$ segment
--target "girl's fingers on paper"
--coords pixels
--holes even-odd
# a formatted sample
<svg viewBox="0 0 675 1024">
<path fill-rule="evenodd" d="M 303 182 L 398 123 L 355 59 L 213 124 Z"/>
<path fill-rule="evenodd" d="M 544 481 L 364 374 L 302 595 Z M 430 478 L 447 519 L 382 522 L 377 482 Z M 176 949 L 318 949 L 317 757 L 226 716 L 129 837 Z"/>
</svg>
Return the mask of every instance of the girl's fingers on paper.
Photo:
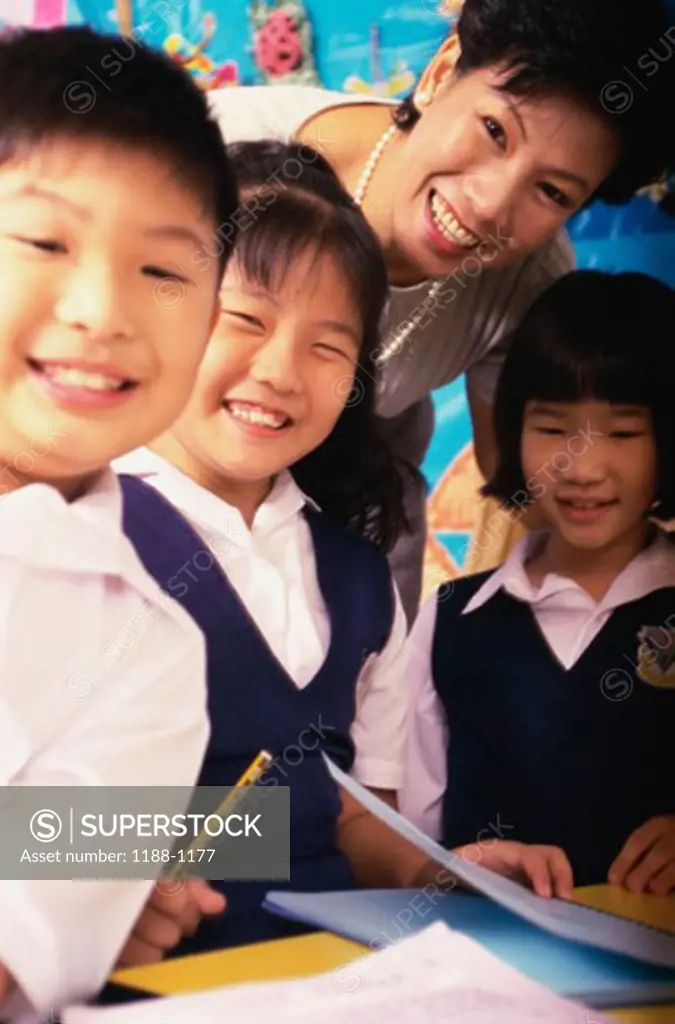
<svg viewBox="0 0 675 1024">
<path fill-rule="evenodd" d="M 507 877 L 521 878 L 524 873 L 523 863 L 524 853 L 528 848 L 523 844 L 508 840 L 500 840 L 490 844 L 470 844 L 451 851 L 457 856 L 467 860 L 471 863 L 478 863 L 489 869 Z M 481 857 L 476 861 L 475 856 L 477 850 Z"/>
<path fill-rule="evenodd" d="M 555 895 L 561 898 L 569 899 L 572 895 L 573 885 L 573 873 L 568 859 L 562 848 L 534 845 L 530 846 L 524 845 L 522 849 L 521 868 L 535 893 L 544 898 L 550 898 Z"/>
<path fill-rule="evenodd" d="M 522 861 L 522 869 L 527 877 L 534 892 L 541 897 L 550 898 L 552 891 L 551 873 L 547 854 L 543 849 L 535 846 L 529 847 L 525 846 Z"/>
<path fill-rule="evenodd" d="M 653 878 L 661 872 L 671 861 L 675 860 L 675 841 L 669 837 L 664 837 L 655 844 L 639 863 L 635 869 L 628 874 L 625 880 L 625 886 L 629 891 L 637 893 L 648 891 Z"/>
<path fill-rule="evenodd" d="M 653 877 L 649 884 L 649 892 L 654 895 L 662 896 L 666 896 L 675 892 L 675 856 L 664 868 L 664 869 Z"/>
<path fill-rule="evenodd" d="M 553 881 L 554 894 L 560 898 L 565 899 L 571 899 L 574 885 L 573 872 L 569 861 L 566 855 L 562 849 L 555 847 L 551 847 L 549 853 L 549 858 L 550 870 Z"/>
<path fill-rule="evenodd" d="M 610 869 L 608 877 L 609 884 L 620 885 L 626 885 L 628 876 L 643 858 L 649 849 L 653 846 L 672 823 L 668 818 L 653 818 L 637 829 L 630 835 Z"/>
</svg>

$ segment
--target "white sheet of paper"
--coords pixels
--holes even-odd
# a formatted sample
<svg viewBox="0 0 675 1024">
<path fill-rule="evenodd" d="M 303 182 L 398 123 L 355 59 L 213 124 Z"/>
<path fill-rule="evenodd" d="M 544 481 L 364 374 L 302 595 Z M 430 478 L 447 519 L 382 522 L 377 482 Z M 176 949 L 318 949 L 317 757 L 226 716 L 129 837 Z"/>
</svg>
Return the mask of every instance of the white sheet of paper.
<svg viewBox="0 0 675 1024">
<path fill-rule="evenodd" d="M 306 979 L 245 985 L 115 1007 L 100 1008 L 74 1007 L 61 1014 L 62 1024 L 195 1024 L 257 1024 L 271 1018 L 275 1024 L 370 1024 L 377 1020 L 395 1024 L 498 1024 L 604 1024 L 601 1018 L 588 1009 L 561 999 L 506 965 L 478 944 L 439 922 L 395 945 L 339 967 L 332 972 Z"/>
<path fill-rule="evenodd" d="M 675 935 L 634 921 L 603 913 L 583 905 L 562 900 L 541 898 L 523 886 L 447 851 L 405 818 L 336 766 L 324 753 L 324 759 L 334 780 L 360 803 L 432 859 L 443 865 L 462 881 L 524 919 L 555 935 L 631 957 L 638 960 L 662 966 L 675 967 Z"/>
</svg>

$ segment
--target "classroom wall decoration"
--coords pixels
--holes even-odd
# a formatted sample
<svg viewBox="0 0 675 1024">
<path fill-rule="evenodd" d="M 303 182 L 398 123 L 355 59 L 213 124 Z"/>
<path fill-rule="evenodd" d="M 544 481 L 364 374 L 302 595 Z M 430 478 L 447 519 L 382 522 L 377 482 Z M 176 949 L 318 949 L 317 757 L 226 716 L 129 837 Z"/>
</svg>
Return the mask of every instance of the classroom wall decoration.
<svg viewBox="0 0 675 1024">
<path fill-rule="evenodd" d="M 164 49 L 186 66 L 206 90 L 239 84 L 278 84 L 292 82 L 320 85 L 332 89 L 397 97 L 404 96 L 449 30 L 457 0 L 361 0 L 357 3 L 340 4 L 329 0 L 126 0 L 132 11 L 133 36 Z M 0 18 L 11 23 L 36 24 L 36 9 L 41 5 L 59 6 L 58 22 L 85 22 L 103 31 L 115 31 L 123 22 L 119 15 L 125 0 L 0 0 Z M 12 8 L 12 17 L 4 16 L 4 7 Z"/>
<path fill-rule="evenodd" d="M 269 3 L 264 0 L 252 0 L 250 14 L 253 30 L 253 50 L 256 67 L 265 84 L 300 84 L 316 86 L 320 85 L 313 54 L 313 32 L 304 4 L 295 0 L 278 0 L 274 3 Z"/>
<path fill-rule="evenodd" d="M 309 83 L 361 95 L 401 97 L 409 92 L 415 80 L 452 27 L 463 0 L 360 0 L 343 4 L 333 0 L 0 0 L 0 25 L 29 24 L 41 26 L 85 22 L 103 31 L 116 31 L 130 13 L 132 35 L 164 50 L 188 69 L 204 89 L 251 84 Z M 435 393 L 436 431 L 423 469 L 429 485 L 429 541 L 427 545 L 425 591 L 443 577 L 460 575 L 481 507 L 475 491 L 480 481 L 472 453 L 470 423 L 463 380 L 458 380 Z M 570 227 L 578 267 L 647 271 L 675 287 L 675 179 L 651 188 L 623 209 L 596 204 L 576 217 Z M 652 51 L 654 66 L 675 56 L 675 32 L 672 39 L 659 40 Z M 649 85 L 636 80 L 634 68 L 618 86 L 621 100 L 629 103 L 634 89 Z M 675 15 L 675 0 L 666 1 Z"/>
<path fill-rule="evenodd" d="M 216 89 L 239 84 L 239 70 L 236 60 L 224 60 L 216 64 L 208 53 L 217 29 L 217 21 L 213 13 L 205 13 L 202 18 L 201 29 L 192 42 L 179 31 L 171 32 L 163 41 L 161 45 L 174 59 L 185 67 L 205 90 Z"/>
<path fill-rule="evenodd" d="M 0 28 L 7 26 L 24 24 L 42 28 L 49 28 L 63 23 L 67 18 L 67 0 L 0 0 Z"/>
</svg>

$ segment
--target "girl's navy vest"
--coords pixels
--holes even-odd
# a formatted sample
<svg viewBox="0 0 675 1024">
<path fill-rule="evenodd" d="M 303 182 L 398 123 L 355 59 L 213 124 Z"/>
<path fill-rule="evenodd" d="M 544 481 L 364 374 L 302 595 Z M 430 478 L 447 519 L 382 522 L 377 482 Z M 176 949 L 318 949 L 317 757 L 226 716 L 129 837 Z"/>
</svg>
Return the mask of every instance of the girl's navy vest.
<svg viewBox="0 0 675 1024">
<path fill-rule="evenodd" d="M 497 838 L 562 847 L 570 858 L 576 885 L 605 883 L 610 866 L 631 833 L 650 818 L 675 812 L 675 688 L 650 685 L 637 676 L 638 631 L 644 626 L 675 623 L 675 588 L 664 588 L 616 609 L 589 647 L 568 671 L 563 668 L 550 650 L 529 605 L 500 590 L 482 606 L 463 616 L 462 610 L 490 574 L 485 573 L 455 582 L 452 594 L 439 600 L 432 656 L 433 681 L 448 719 L 447 787 L 443 803 L 443 844 L 448 848 Z"/>
<path fill-rule="evenodd" d="M 286 887 L 308 891 L 347 889 L 356 886 L 348 862 L 336 845 L 336 825 L 340 810 L 340 795 L 322 762 L 323 750 L 344 770 L 350 770 L 355 756 L 350 730 L 356 714 L 356 683 L 367 656 L 385 647 L 393 620 L 393 593 L 387 561 L 371 543 L 346 531 L 343 526 L 308 508 L 304 510 L 313 538 L 319 583 L 331 622 L 330 646 L 324 663 L 307 687 L 299 689 L 275 657 L 212 554 L 181 514 L 150 486 L 133 477 L 121 476 L 124 530 L 150 575 L 189 612 L 206 637 L 211 738 L 198 784 L 206 786 L 232 786 L 262 748 L 276 756 L 265 783 L 291 787 L 291 878 Z M 285 883 L 224 882 L 215 884 L 227 896 L 228 908 L 218 919 L 205 919 L 195 940 L 178 948 L 180 953 L 258 941 L 303 931 L 262 910 L 261 902 L 268 888 L 283 888 Z"/>
</svg>

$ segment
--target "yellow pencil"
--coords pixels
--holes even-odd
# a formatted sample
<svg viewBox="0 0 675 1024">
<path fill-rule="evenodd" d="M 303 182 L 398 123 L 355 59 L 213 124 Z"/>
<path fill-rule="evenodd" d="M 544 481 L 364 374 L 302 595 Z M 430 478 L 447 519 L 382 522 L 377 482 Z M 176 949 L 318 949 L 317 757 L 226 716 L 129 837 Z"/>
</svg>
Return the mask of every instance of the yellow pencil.
<svg viewBox="0 0 675 1024">
<path fill-rule="evenodd" d="M 236 782 L 235 787 L 225 798 L 212 814 L 218 817 L 223 817 L 225 812 L 231 812 L 234 806 L 240 802 L 245 796 L 248 788 L 255 785 L 270 767 L 274 759 L 268 751 L 262 750 Z M 180 875 L 189 862 L 188 854 L 201 847 L 199 845 L 214 839 L 205 829 L 203 829 L 184 850 L 182 859 L 172 866 L 171 870 L 163 878 L 174 879 Z"/>
<path fill-rule="evenodd" d="M 267 751 L 261 750 L 247 770 L 243 773 L 235 784 L 235 788 L 239 788 L 256 784 L 273 762 L 273 756 Z"/>
</svg>

